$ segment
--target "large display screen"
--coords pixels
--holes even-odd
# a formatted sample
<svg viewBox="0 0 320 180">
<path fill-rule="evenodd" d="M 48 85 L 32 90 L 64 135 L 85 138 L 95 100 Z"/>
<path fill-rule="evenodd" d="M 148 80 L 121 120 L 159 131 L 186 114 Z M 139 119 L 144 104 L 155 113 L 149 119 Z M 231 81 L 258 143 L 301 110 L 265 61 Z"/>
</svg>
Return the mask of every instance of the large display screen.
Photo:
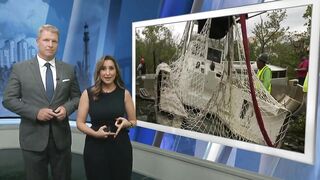
<svg viewBox="0 0 320 180">
<path fill-rule="evenodd" d="M 318 86 L 319 36 L 319 4 L 312 0 L 304 1 L 292 0 L 290 1 L 279 1 L 180 16 L 139 22 L 134 22 L 132 31 L 133 55 L 133 96 L 135 100 L 138 122 L 139 126 L 234 147 L 281 157 L 311 164 L 314 162 L 316 115 Z"/>
</svg>

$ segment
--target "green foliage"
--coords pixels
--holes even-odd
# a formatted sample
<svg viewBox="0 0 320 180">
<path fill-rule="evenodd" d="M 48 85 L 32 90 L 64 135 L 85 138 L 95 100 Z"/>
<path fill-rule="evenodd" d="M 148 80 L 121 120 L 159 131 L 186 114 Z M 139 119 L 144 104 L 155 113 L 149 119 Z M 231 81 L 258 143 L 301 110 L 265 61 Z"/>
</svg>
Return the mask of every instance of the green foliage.
<svg viewBox="0 0 320 180">
<path fill-rule="evenodd" d="M 288 79 L 291 79 L 296 78 L 296 73 L 294 69 L 295 69 L 297 64 L 299 61 L 298 57 L 297 56 L 293 50 L 292 46 L 289 45 L 291 44 L 285 43 L 275 43 L 273 46 L 273 52 L 276 52 L 270 56 L 270 63 L 281 67 L 287 68 L 287 73 Z"/>
<path fill-rule="evenodd" d="M 144 57 L 147 69 L 147 73 L 155 73 L 156 66 L 161 62 L 169 62 L 175 53 L 177 49 L 177 45 L 174 40 L 171 31 L 166 27 L 162 25 L 157 25 L 153 26 L 148 26 L 143 29 L 141 33 L 136 33 L 136 61 L 137 59 L 136 65 L 138 65 L 140 58 Z"/>
<path fill-rule="evenodd" d="M 311 19 L 312 11 L 312 7 L 309 5 L 307 8 L 306 12 L 304 13 L 303 18 L 307 19 L 307 23 L 304 24 L 308 27 L 308 29 L 309 33 L 311 30 Z"/>
<path fill-rule="evenodd" d="M 289 79 L 296 78 L 296 73 L 294 69 L 296 68 L 299 61 L 301 55 L 307 55 L 308 51 L 307 49 L 310 42 L 310 31 L 302 32 L 289 32 L 290 27 L 282 27 L 281 24 L 287 17 L 285 10 L 276 10 L 267 14 L 265 19 L 261 18 L 260 23 L 256 24 L 252 32 L 254 36 L 250 42 L 250 56 L 251 60 L 255 60 L 257 56 L 261 53 L 268 53 L 270 56 L 270 63 L 282 67 L 287 68 L 287 74 Z M 310 22 L 311 14 L 311 9 L 312 8 L 308 7 L 303 17 Z M 310 26 L 307 22 L 305 25 Z"/>
<path fill-rule="evenodd" d="M 267 18 L 266 20 L 262 19 L 261 18 L 260 23 L 256 24 L 252 32 L 255 36 L 255 40 L 259 48 L 257 50 L 257 54 L 268 52 L 270 52 L 270 51 L 272 44 L 278 41 L 281 41 L 284 35 L 288 29 L 288 27 L 281 27 L 281 22 L 286 19 L 287 15 L 286 16 L 286 12 L 287 11 L 279 9 L 281 10 L 275 10 L 270 13 L 267 14 Z"/>
</svg>

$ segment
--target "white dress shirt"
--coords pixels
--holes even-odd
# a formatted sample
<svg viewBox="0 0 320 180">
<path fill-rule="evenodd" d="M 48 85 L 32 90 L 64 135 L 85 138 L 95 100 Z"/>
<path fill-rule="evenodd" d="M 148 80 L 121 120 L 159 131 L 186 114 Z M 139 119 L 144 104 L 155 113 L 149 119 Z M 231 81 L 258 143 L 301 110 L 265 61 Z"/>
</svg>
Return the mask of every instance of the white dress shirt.
<svg viewBox="0 0 320 180">
<path fill-rule="evenodd" d="M 53 77 L 54 89 L 56 88 L 57 80 L 56 71 L 55 58 L 49 61 L 47 61 L 43 59 L 37 55 L 38 62 L 41 76 L 42 81 L 45 88 L 46 90 L 46 74 L 47 66 L 46 68 L 45 63 L 49 62 L 51 64 L 50 69 L 51 67 Z"/>
</svg>

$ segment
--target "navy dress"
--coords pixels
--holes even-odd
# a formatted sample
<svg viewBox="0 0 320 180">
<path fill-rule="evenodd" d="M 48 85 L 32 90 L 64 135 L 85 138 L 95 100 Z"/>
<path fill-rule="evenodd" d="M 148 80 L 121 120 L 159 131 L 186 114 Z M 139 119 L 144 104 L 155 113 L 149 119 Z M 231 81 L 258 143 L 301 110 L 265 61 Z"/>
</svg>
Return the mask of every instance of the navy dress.
<svg viewBox="0 0 320 180">
<path fill-rule="evenodd" d="M 88 180 L 130 180 L 132 171 L 132 148 L 127 129 L 122 129 L 115 139 L 112 136 L 105 139 L 95 138 L 88 135 L 86 137 L 84 151 L 84 162 L 86 174 Z M 103 93 L 99 95 L 98 100 L 93 100 L 91 88 L 87 89 L 89 100 L 89 114 L 91 119 L 92 129 L 97 130 L 104 125 L 111 127 L 111 131 L 116 131 L 116 127 L 114 125 L 117 117 L 124 117 L 126 113 L 124 101 L 125 93 L 124 89 L 117 87 L 112 93 Z"/>
</svg>

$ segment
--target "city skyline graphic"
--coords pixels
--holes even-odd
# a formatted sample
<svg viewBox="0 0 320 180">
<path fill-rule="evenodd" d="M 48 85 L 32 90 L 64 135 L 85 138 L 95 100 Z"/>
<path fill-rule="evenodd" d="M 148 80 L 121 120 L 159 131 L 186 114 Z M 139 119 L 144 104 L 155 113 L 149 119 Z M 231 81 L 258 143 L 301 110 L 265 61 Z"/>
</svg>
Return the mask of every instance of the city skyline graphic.
<svg viewBox="0 0 320 180">
<path fill-rule="evenodd" d="M 4 42 L 4 46 L 2 47 L 0 47 L 0 67 L 4 68 L 4 67 L 8 68 L 12 66 L 13 64 L 29 59 L 34 58 L 37 53 L 37 48 L 32 45 L 28 43 L 26 39 L 21 39 L 20 41 L 16 42 L 15 40 L 11 39 L 5 39 Z"/>
</svg>

